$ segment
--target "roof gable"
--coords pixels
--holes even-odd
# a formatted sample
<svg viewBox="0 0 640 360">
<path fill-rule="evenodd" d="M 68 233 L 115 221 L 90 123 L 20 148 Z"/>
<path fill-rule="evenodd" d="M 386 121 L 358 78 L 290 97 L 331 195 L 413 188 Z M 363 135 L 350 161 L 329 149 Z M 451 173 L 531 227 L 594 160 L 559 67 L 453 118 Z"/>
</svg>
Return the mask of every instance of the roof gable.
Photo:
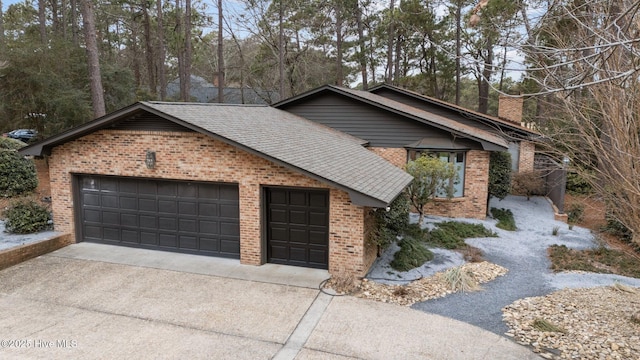
<svg viewBox="0 0 640 360">
<path fill-rule="evenodd" d="M 265 106 L 148 102 L 141 102 L 68 131 L 23 148 L 20 153 L 31 155 L 41 155 L 54 147 L 101 129 L 108 128 L 143 112 L 190 130 L 202 133 L 278 164 L 350 193 L 353 204 L 365 206 L 385 207 L 413 180 L 408 174 L 362 146 L 364 141 L 281 110 Z"/>
<path fill-rule="evenodd" d="M 388 84 L 381 84 L 369 89 L 369 92 L 401 102 L 405 104 L 417 107 L 428 112 L 434 112 L 446 116 L 445 114 L 451 114 L 457 116 L 468 125 L 477 127 L 483 130 L 492 131 L 504 134 L 507 132 L 516 133 L 520 138 L 535 137 L 540 135 L 538 132 L 507 120 L 481 113 L 441 100 Z"/>
<path fill-rule="evenodd" d="M 475 128 L 436 114 L 431 113 L 369 92 L 328 85 L 325 86 L 318 88 L 275 104 L 274 107 L 280 108 L 285 110 L 289 107 L 309 101 L 314 98 L 328 95 L 329 94 L 337 94 L 375 107 L 380 110 L 390 112 L 419 123 L 433 127 L 451 133 L 454 137 L 470 139 L 481 143 L 484 150 L 494 151 L 495 150 L 506 150 L 509 144 L 501 137 L 486 131 Z"/>
</svg>

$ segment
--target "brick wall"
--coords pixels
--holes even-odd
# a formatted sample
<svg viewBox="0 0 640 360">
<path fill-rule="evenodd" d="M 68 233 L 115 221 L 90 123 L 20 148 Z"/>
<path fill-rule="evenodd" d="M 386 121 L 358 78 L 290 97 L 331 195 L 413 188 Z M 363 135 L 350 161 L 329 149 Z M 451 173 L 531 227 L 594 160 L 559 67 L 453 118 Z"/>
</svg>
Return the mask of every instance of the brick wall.
<svg viewBox="0 0 640 360">
<path fill-rule="evenodd" d="M 426 214 L 453 217 L 475 218 L 482 219 L 486 218 L 486 206 L 488 191 L 489 151 L 468 151 L 466 155 L 464 189 L 464 197 L 450 199 L 436 199 L 425 207 Z M 404 169 L 406 162 L 406 150 L 398 148 L 371 148 L 371 150 L 383 157 L 397 166 Z"/>
<path fill-rule="evenodd" d="M 397 167 L 404 169 L 407 162 L 407 153 L 406 149 L 402 148 L 390 148 L 370 147 L 368 149 L 390 162 Z"/>
<path fill-rule="evenodd" d="M 363 242 L 365 208 L 351 204 L 347 193 L 236 148 L 198 133 L 103 130 L 53 148 L 49 162 L 55 230 L 74 234 L 72 183 L 72 174 L 77 173 L 185 180 L 235 183 L 239 184 L 241 255 L 241 262 L 245 264 L 260 265 L 263 258 L 261 222 L 261 196 L 260 185 L 322 188 L 330 190 L 329 271 L 333 274 L 344 271 L 350 272 L 357 276 L 364 275 L 372 263 L 370 257 L 371 249 Z M 147 169 L 144 163 L 146 149 L 155 151 L 157 161 L 155 169 Z M 72 241 L 78 240 L 72 234 Z"/>
<path fill-rule="evenodd" d="M 520 141 L 519 158 L 519 163 L 518 172 L 524 172 L 533 171 L 534 169 L 535 148 L 535 144 L 533 142 L 525 141 Z"/>
<path fill-rule="evenodd" d="M 451 217 L 458 217 L 482 219 L 486 218 L 486 210 L 488 191 L 489 163 L 490 153 L 486 151 L 473 150 L 468 152 L 466 156 L 464 190 L 464 197 L 450 199 L 436 199 L 425 207 L 425 213 L 427 214 Z"/>
<path fill-rule="evenodd" d="M 524 99 L 521 97 L 513 97 L 502 95 L 500 95 L 499 98 L 498 117 L 502 119 L 508 120 L 516 124 L 521 125 L 523 114 L 523 103 Z"/>
</svg>

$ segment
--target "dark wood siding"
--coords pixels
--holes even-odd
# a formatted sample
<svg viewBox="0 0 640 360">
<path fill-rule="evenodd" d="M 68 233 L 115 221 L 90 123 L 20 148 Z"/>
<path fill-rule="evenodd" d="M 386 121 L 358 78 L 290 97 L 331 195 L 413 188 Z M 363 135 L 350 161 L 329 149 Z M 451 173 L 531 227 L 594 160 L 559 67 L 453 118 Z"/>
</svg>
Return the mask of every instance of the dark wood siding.
<svg viewBox="0 0 640 360">
<path fill-rule="evenodd" d="M 145 111 L 141 111 L 132 116 L 119 121 L 112 126 L 111 129 L 120 130 L 147 131 L 160 131 L 183 132 L 190 132 L 194 131 L 190 129 L 151 113 Z"/>
<path fill-rule="evenodd" d="M 496 126 L 491 126 L 480 121 L 463 116 L 457 111 L 429 103 L 425 100 L 421 100 L 411 96 L 387 89 L 379 89 L 374 92 L 377 95 L 414 107 L 425 111 L 451 119 L 466 125 L 472 126 L 478 129 L 493 132 L 497 131 Z"/>
<path fill-rule="evenodd" d="M 443 139 L 451 139 L 451 133 L 425 125 L 392 112 L 383 110 L 372 105 L 362 103 L 339 95 L 326 93 L 309 99 L 303 102 L 292 104 L 282 107 L 282 109 L 311 120 L 331 127 L 370 142 L 370 147 L 384 147 L 399 148 L 416 141 L 426 138 Z"/>
</svg>

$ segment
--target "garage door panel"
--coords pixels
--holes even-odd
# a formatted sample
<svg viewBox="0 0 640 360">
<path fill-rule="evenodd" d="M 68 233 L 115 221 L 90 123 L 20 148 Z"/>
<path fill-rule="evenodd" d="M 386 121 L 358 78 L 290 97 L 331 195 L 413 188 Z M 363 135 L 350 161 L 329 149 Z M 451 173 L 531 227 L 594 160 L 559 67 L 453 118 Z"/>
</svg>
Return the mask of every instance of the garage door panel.
<svg viewBox="0 0 640 360">
<path fill-rule="evenodd" d="M 178 196 L 180 197 L 189 198 L 195 198 L 197 195 L 197 186 L 194 185 L 190 183 L 179 183 L 178 186 Z"/>
<path fill-rule="evenodd" d="M 159 234 L 159 245 L 165 247 L 170 247 L 174 248 L 177 247 L 178 242 L 177 241 L 177 235 L 173 234 L 161 234 L 163 233 Z"/>
<path fill-rule="evenodd" d="M 221 203 L 223 204 L 219 204 L 219 216 L 223 218 L 235 219 L 239 219 L 240 216 L 239 211 L 239 207 L 235 204 L 229 204 Z"/>
<path fill-rule="evenodd" d="M 197 232 L 197 223 L 195 219 L 179 219 L 179 229 L 177 229 L 181 232 Z"/>
<path fill-rule="evenodd" d="M 159 219 L 155 216 L 145 215 L 140 215 L 139 219 L 140 223 L 140 228 L 145 229 L 157 229 L 158 227 L 158 223 L 157 219 Z"/>
<path fill-rule="evenodd" d="M 241 252 L 240 251 L 240 245 L 238 239 L 228 239 L 222 238 L 220 242 L 221 249 L 220 247 L 221 252 L 229 254 L 233 254 Z"/>
<path fill-rule="evenodd" d="M 282 188 L 265 188 L 267 227 L 267 257 L 269 262 L 299 266 L 322 268 L 328 268 L 328 230 L 329 198 L 328 191 L 323 190 L 290 189 Z"/>
<path fill-rule="evenodd" d="M 211 204 L 207 203 L 199 203 L 198 206 L 199 206 L 198 213 L 201 216 L 217 217 L 220 216 L 218 209 L 218 204 L 212 203 Z"/>
<path fill-rule="evenodd" d="M 158 234 L 154 232 L 149 232 L 141 231 L 140 234 L 140 244 L 145 245 L 153 245 L 157 246 L 158 244 Z"/>
<path fill-rule="evenodd" d="M 230 222 L 222 221 L 224 222 L 220 222 L 220 235 L 235 236 L 239 237 L 239 223 L 237 222 Z"/>
<path fill-rule="evenodd" d="M 85 221 L 92 222 L 101 222 L 101 212 L 97 210 L 89 209 L 84 209 L 83 214 Z"/>
<path fill-rule="evenodd" d="M 159 217 L 159 229 L 164 230 L 177 230 L 177 220 L 174 218 Z"/>
<path fill-rule="evenodd" d="M 82 240 L 122 245 L 218 256 L 239 258 L 240 247 L 239 230 L 239 203 L 237 185 L 173 181 L 169 180 L 151 180 L 90 175 L 79 177 L 79 217 Z"/>
<path fill-rule="evenodd" d="M 327 212 L 320 212 L 310 211 L 309 214 L 309 225 L 314 226 L 321 226 L 323 227 L 328 225 L 327 222 L 328 219 Z"/>
<path fill-rule="evenodd" d="M 120 206 L 121 209 L 136 210 L 138 210 L 138 202 L 136 197 L 124 196 L 120 196 L 119 200 Z"/>
<path fill-rule="evenodd" d="M 177 214 L 178 206 L 177 201 L 171 200 L 158 200 L 158 212 L 163 213 Z"/>
<path fill-rule="evenodd" d="M 132 244 L 137 244 L 140 242 L 139 237 L 139 232 L 135 230 L 131 230 L 123 229 L 121 231 L 121 238 L 122 242 Z"/>
<path fill-rule="evenodd" d="M 193 236 L 185 236 L 181 235 L 179 238 L 179 247 L 185 249 L 197 249 L 197 237 Z"/>
<path fill-rule="evenodd" d="M 138 216 L 139 215 L 133 214 L 122 214 L 121 213 L 120 222 L 122 226 L 131 227 L 139 227 Z"/>
<path fill-rule="evenodd" d="M 221 185 L 219 189 L 219 200 L 225 200 L 235 202 L 238 200 L 239 196 L 239 190 L 237 186 L 223 185 Z"/>
<path fill-rule="evenodd" d="M 289 223 L 294 224 L 299 224 L 304 225 L 308 223 L 307 211 L 303 210 L 299 210 L 295 209 L 297 210 L 290 210 L 289 213 Z"/>
<path fill-rule="evenodd" d="M 96 193 L 84 193 L 82 199 L 83 203 L 86 205 L 100 206 L 100 195 Z"/>
<path fill-rule="evenodd" d="M 102 223 L 109 225 L 119 225 L 120 223 L 120 214 L 116 212 L 106 212 L 106 211 L 102 213 Z"/>
</svg>

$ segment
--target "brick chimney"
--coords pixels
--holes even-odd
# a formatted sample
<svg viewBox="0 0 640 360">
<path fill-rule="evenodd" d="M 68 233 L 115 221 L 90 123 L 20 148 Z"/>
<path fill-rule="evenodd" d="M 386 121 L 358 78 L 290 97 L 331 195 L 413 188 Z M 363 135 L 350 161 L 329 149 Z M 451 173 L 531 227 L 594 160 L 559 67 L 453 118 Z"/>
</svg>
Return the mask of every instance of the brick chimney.
<svg viewBox="0 0 640 360">
<path fill-rule="evenodd" d="M 499 118 L 510 121 L 519 125 L 522 125 L 523 105 L 523 97 L 513 97 L 504 95 L 500 95 L 499 97 L 498 116 Z"/>
</svg>

